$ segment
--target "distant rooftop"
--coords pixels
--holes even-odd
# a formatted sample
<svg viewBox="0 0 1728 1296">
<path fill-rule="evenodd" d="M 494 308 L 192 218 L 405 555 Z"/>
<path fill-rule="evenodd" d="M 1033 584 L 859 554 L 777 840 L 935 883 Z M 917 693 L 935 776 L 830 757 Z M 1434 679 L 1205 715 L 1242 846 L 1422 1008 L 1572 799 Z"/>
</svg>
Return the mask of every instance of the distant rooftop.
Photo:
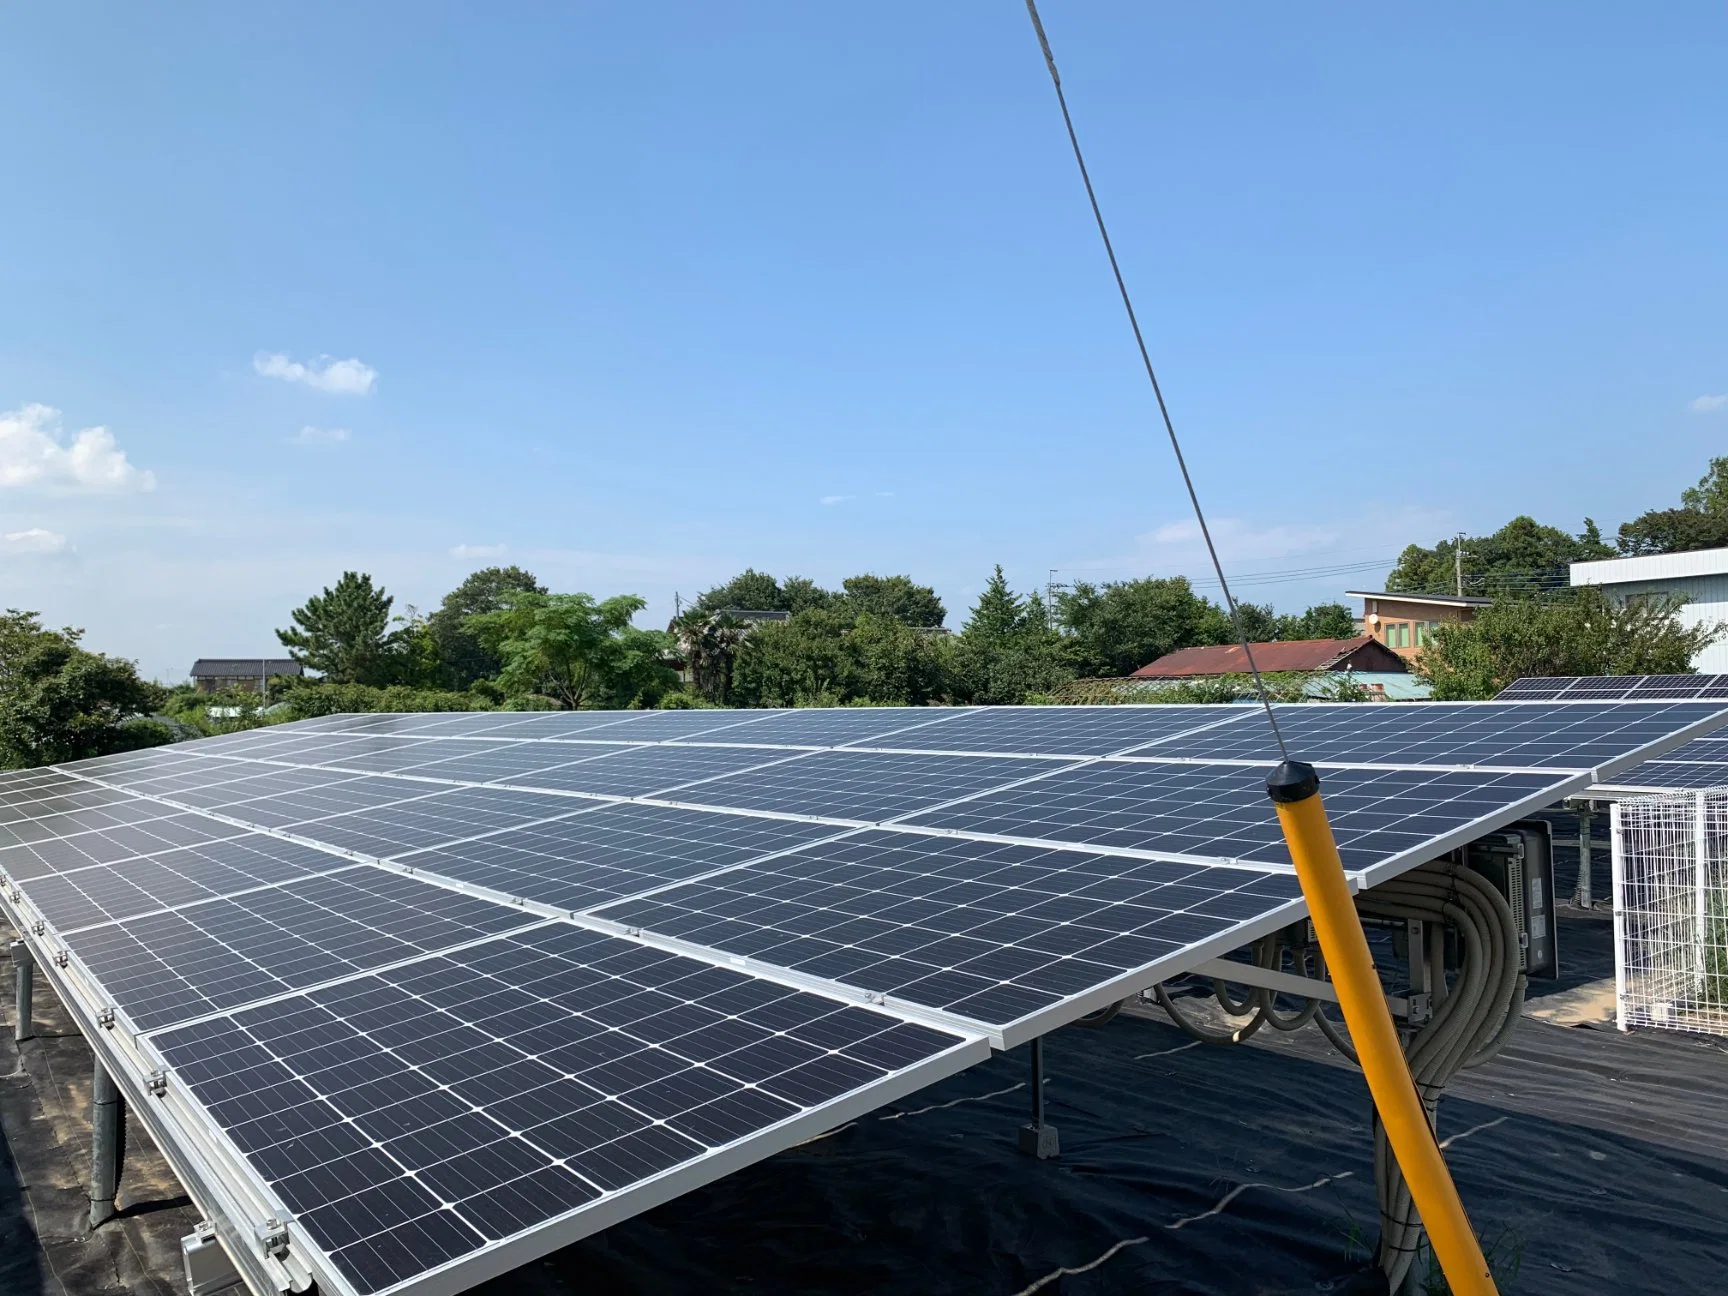
<svg viewBox="0 0 1728 1296">
<path fill-rule="evenodd" d="M 1250 644 L 1255 665 L 1261 672 L 1328 671 L 1350 670 L 1400 672 L 1405 669 L 1402 659 L 1370 636 L 1343 639 L 1278 641 Z M 1131 678 L 1142 679 L 1196 678 L 1244 673 L 1250 668 L 1241 644 L 1192 647 L 1176 650 L 1135 671 Z"/>
<path fill-rule="evenodd" d="M 195 678 L 262 678 L 270 676 L 303 676 L 305 667 L 292 659 L 247 658 L 243 659 L 197 659 L 189 673 Z"/>
<path fill-rule="evenodd" d="M 1416 603 L 1425 603 L 1456 607 L 1477 607 L 1491 605 L 1494 600 L 1487 597 L 1447 594 L 1435 594 L 1386 591 L 1346 591 L 1346 597 L 1382 600 L 1394 600 Z"/>
</svg>

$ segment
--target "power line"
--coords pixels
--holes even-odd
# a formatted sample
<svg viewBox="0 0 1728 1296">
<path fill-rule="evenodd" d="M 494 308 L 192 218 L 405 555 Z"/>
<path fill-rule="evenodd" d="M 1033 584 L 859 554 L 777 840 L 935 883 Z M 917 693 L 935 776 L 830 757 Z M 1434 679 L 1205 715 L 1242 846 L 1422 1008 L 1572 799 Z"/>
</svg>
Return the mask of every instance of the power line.
<svg viewBox="0 0 1728 1296">
<path fill-rule="evenodd" d="M 1263 708 L 1283 760 L 1289 761 L 1289 754 L 1258 667 L 1255 663 L 1243 622 L 1215 546 L 1150 356 L 1095 192 L 1066 100 L 1056 63 L 1034 0 L 1026 0 L 1026 7 L 1042 51 L 1074 155 L 1106 254 L 1166 431 L 1222 593 L 1236 629 Z"/>
</svg>

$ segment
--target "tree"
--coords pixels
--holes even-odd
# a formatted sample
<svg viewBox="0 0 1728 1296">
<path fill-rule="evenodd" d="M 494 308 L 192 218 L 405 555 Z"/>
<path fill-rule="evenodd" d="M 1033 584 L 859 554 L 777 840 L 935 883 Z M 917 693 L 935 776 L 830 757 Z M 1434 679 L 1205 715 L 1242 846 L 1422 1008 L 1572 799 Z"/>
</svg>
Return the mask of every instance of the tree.
<svg viewBox="0 0 1728 1296">
<path fill-rule="evenodd" d="M 1464 593 L 1468 595 L 1511 593 L 1566 585 L 1569 563 L 1611 557 L 1614 551 L 1602 542 L 1596 523 L 1586 518 L 1585 530 L 1577 537 L 1520 515 L 1489 536 L 1466 538 L 1463 542 Z M 1456 593 L 1457 541 L 1445 538 L 1429 549 L 1413 544 L 1404 550 L 1384 586 L 1391 592 L 1442 594 Z"/>
<path fill-rule="evenodd" d="M 395 663 L 391 660 L 394 647 L 389 630 L 392 599 L 382 587 L 374 587 L 371 575 L 347 571 L 333 587 L 327 587 L 292 613 L 294 627 L 275 632 L 295 662 L 322 673 L 331 683 L 389 684 Z"/>
<path fill-rule="evenodd" d="M 843 583 L 845 606 L 855 616 L 870 614 L 890 619 L 908 626 L 927 628 L 941 627 L 945 618 L 945 609 L 932 587 L 915 584 L 908 575 L 880 576 L 866 574 L 847 578 Z"/>
<path fill-rule="evenodd" d="M 1185 577 L 1137 579 L 1100 585 L 1080 581 L 1057 597 L 1056 618 L 1067 628 L 1075 665 L 1084 675 L 1123 676 L 1176 649 L 1209 643 L 1233 642 L 1237 637 L 1224 610 L 1196 593 Z"/>
<path fill-rule="evenodd" d="M 1073 654 L 1064 639 L 1051 627 L 1048 611 L 1036 596 L 1023 600 L 1011 590 L 998 564 L 950 652 L 954 692 L 965 700 L 986 705 L 1023 703 L 1029 695 L 1051 694 L 1074 678 Z"/>
<path fill-rule="evenodd" d="M 836 706 L 852 699 L 853 666 L 846 641 L 851 619 L 832 609 L 810 608 L 783 621 L 755 626 L 737 659 L 736 678 L 737 698 L 749 706 Z"/>
<path fill-rule="evenodd" d="M 1619 552 L 1630 555 L 1676 553 L 1728 546 L 1728 456 L 1717 456 L 1710 461 L 1709 469 L 1696 485 L 1682 491 L 1681 507 L 1649 511 L 1620 527 L 1617 537 Z"/>
<path fill-rule="evenodd" d="M 504 664 L 498 656 L 487 649 L 467 624 L 469 618 L 500 609 L 507 594 L 514 592 L 547 593 L 545 589 L 528 570 L 514 565 L 506 567 L 486 567 L 472 573 L 444 598 L 440 606 L 427 620 L 427 627 L 436 649 L 439 683 L 448 689 L 464 690 L 476 681 L 496 676 Z"/>
<path fill-rule="evenodd" d="M 705 612 L 715 612 L 725 610 L 770 610 L 789 611 L 785 592 L 773 576 L 748 567 L 744 572 L 724 584 L 703 592 L 693 606 Z"/>
<path fill-rule="evenodd" d="M 149 718 L 165 701 L 166 691 L 140 678 L 133 663 L 80 648 L 81 630 L 69 627 L 56 631 L 42 628 L 38 613 L 9 609 L 0 618 L 0 768 L 32 767 L 108 754 L 171 741 L 175 735 L 167 725 Z"/>
<path fill-rule="evenodd" d="M 671 630 L 691 676 L 691 687 L 697 697 L 722 706 L 729 705 L 733 699 L 737 660 L 753 628 L 750 624 L 724 611 L 709 613 L 693 606 L 674 621 Z"/>
<path fill-rule="evenodd" d="M 1275 638 L 1282 641 L 1291 641 L 1313 639 L 1338 639 L 1355 637 L 1358 633 L 1353 615 L 1349 608 L 1338 603 L 1312 605 L 1301 614 L 1284 615 L 1277 618 Z"/>
<path fill-rule="evenodd" d="M 468 623 L 483 645 L 503 661 L 498 684 L 514 695 L 543 694 L 569 709 L 618 707 L 651 702 L 676 684 L 676 675 L 662 660 L 673 646 L 670 634 L 634 628 L 631 620 L 647 603 L 636 595 L 620 595 L 598 603 L 588 594 L 548 594 L 519 590 L 504 593 L 499 610 L 473 616 Z"/>
<path fill-rule="evenodd" d="M 1677 596 L 1637 596 L 1617 601 L 1595 586 L 1584 586 L 1559 597 L 1501 599 L 1480 610 L 1473 622 L 1441 623 L 1417 668 L 1432 684 L 1436 700 L 1490 699 L 1518 677 L 1543 676 L 1688 673 L 1695 653 L 1722 636 L 1723 626 L 1682 624 L 1677 615 L 1686 600 Z"/>
<path fill-rule="evenodd" d="M 1663 510 L 1652 510 L 1620 526 L 1617 537 L 1619 551 L 1628 556 L 1680 553 L 1712 548 L 1728 547 L 1728 513 L 1709 513 L 1687 508 L 1675 508 Z"/>
<path fill-rule="evenodd" d="M 1682 506 L 1702 513 L 1728 515 L 1728 456 L 1712 457 L 1707 471 L 1696 486 L 1685 489 L 1682 493 Z"/>
</svg>

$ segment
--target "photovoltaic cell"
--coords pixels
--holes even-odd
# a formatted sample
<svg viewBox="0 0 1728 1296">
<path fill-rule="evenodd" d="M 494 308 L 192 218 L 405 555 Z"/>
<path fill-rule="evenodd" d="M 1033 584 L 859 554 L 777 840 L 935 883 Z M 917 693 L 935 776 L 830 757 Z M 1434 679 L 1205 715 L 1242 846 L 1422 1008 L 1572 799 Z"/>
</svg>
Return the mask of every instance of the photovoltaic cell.
<svg viewBox="0 0 1728 1296">
<path fill-rule="evenodd" d="M 150 1030 L 526 925 L 535 919 L 516 910 L 373 867 L 357 865 L 342 872 L 303 878 L 271 888 L 75 932 L 65 940 L 140 1030 Z"/>
<path fill-rule="evenodd" d="M 819 709 L 814 708 L 785 712 L 714 737 L 708 741 L 821 747 L 876 743 L 892 734 L 900 745 L 907 745 L 927 727 L 965 712 L 947 708 L 853 708 Z"/>
<path fill-rule="evenodd" d="M 1288 749 L 1310 763 L 1472 766 L 1587 770 L 1720 713 L 1718 703 L 1682 703 L 1633 706 L 1448 704 L 1380 706 L 1308 704 L 1283 705 L 1276 710 Z M 1264 762 L 1275 748 L 1263 714 L 1247 709 L 1241 723 L 1160 743 L 1148 756 Z"/>
<path fill-rule="evenodd" d="M 1264 767 L 1167 764 L 1108 760 L 1082 765 L 1020 786 L 910 817 L 908 824 L 967 832 L 1286 865 L 1291 862 L 1276 819 L 1267 810 Z M 1548 776 L 1524 774 L 1487 775 L 1454 771 L 1329 769 L 1321 771 L 1322 793 L 1346 869 L 1362 869 L 1396 857 L 1539 794 L 1553 784 Z"/>
<path fill-rule="evenodd" d="M 835 826 L 801 821 L 617 803 L 555 821 L 501 832 L 460 844 L 399 857 L 400 865 L 518 897 L 574 911 L 802 845 L 837 833 Z"/>
<path fill-rule="evenodd" d="M 515 786 L 627 797 L 663 794 L 690 783 L 797 758 L 800 754 L 776 748 L 651 746 L 627 750 L 592 759 L 515 776 L 508 781 Z"/>
<path fill-rule="evenodd" d="M 432 756 L 411 770 L 415 776 L 477 783 L 514 782 L 519 776 L 579 761 L 591 760 L 611 753 L 634 750 L 627 745 L 594 742 L 562 743 L 527 741 L 497 747 L 482 753 L 458 749 L 448 749 L 444 743 L 436 744 Z"/>
<path fill-rule="evenodd" d="M 1677 675 L 1570 677 L 1526 677 L 1515 681 L 1500 693 L 1495 700 L 1561 700 L 1584 699 L 1602 700 L 1687 699 L 1728 699 L 1728 675 Z"/>
<path fill-rule="evenodd" d="M 362 1294 L 380 1291 L 454 1257 L 612 1198 L 653 1176 L 685 1168 L 694 1173 L 716 1151 L 788 1123 L 917 1065 L 956 1071 L 979 1057 L 977 1041 L 574 928 L 554 925 L 161 1036 L 155 1041 L 167 1063 Z"/>
<path fill-rule="evenodd" d="M 97 864 L 108 864 L 136 856 L 149 855 L 173 849 L 243 835 L 246 831 L 199 815 L 170 811 L 160 819 L 0 849 L 0 870 L 18 882 Z"/>
<path fill-rule="evenodd" d="M 1110 755 L 1189 732 L 1239 723 L 1243 717 L 1214 706 L 1159 705 L 1155 706 L 1093 706 L 983 709 L 953 713 L 943 720 L 857 745 L 948 751 L 1090 755 Z"/>
<path fill-rule="evenodd" d="M 1061 768 L 1062 761 L 992 757 L 900 755 L 868 752 L 824 751 L 784 763 L 682 789 L 670 798 L 678 802 L 872 822 L 876 822 Z"/>
<path fill-rule="evenodd" d="M 1291 908 L 1301 895 L 1294 876 L 991 842 L 963 841 L 900 832 L 869 830 L 598 910 L 596 915 L 625 925 L 1002 1026 L 1254 920 Z"/>
<path fill-rule="evenodd" d="M 283 831 L 337 848 L 383 858 L 577 811 L 584 807 L 565 800 L 503 789 L 479 788 L 443 788 L 429 784 L 405 786 L 429 789 L 431 793 L 393 804 L 288 824 Z"/>
<path fill-rule="evenodd" d="M 350 862 L 323 851 L 259 834 L 172 850 L 151 856 L 133 856 L 107 865 L 93 865 L 35 879 L 29 889 L 30 900 L 46 920 L 62 932 L 93 924 L 120 920 L 312 874 L 348 867 Z"/>
</svg>

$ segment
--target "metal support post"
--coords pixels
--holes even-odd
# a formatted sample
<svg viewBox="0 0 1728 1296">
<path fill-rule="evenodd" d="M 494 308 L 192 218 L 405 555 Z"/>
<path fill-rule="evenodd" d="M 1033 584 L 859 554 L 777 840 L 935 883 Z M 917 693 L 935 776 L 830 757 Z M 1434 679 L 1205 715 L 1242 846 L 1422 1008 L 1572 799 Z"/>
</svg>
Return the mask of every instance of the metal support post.
<svg viewBox="0 0 1728 1296">
<path fill-rule="evenodd" d="M 33 1006 L 34 960 L 27 944 L 22 940 L 12 942 L 10 948 L 15 980 L 15 1017 L 14 1032 L 15 1042 L 22 1042 L 33 1038 Z"/>
<path fill-rule="evenodd" d="M 1592 812 L 1589 802 L 1579 804 L 1578 810 L 1579 862 L 1575 891 L 1572 901 L 1574 907 L 1587 910 L 1593 908 L 1592 890 L 1593 886 Z"/>
<path fill-rule="evenodd" d="M 1329 970 L 1338 989 L 1340 1004 L 1381 1122 L 1449 1286 L 1454 1296 L 1495 1296 L 1497 1287 L 1463 1206 L 1409 1070 L 1354 903 L 1319 791 L 1321 780 L 1311 765 L 1286 760 L 1269 776 L 1267 785 Z"/>
<path fill-rule="evenodd" d="M 1057 1128 L 1044 1122 L 1044 1085 L 1043 1040 L 1041 1036 L 1034 1039 L 1030 1044 L 1031 1070 L 1032 1121 L 1020 1128 L 1018 1144 L 1021 1153 L 1040 1159 L 1053 1159 L 1059 1155 L 1059 1138 Z"/>
<path fill-rule="evenodd" d="M 92 1143 L 92 1160 L 89 1196 L 91 1228 L 96 1228 L 116 1214 L 114 1203 L 117 1190 L 123 1152 L 123 1101 L 109 1072 L 98 1058 L 94 1064 L 91 1105 Z"/>
</svg>

